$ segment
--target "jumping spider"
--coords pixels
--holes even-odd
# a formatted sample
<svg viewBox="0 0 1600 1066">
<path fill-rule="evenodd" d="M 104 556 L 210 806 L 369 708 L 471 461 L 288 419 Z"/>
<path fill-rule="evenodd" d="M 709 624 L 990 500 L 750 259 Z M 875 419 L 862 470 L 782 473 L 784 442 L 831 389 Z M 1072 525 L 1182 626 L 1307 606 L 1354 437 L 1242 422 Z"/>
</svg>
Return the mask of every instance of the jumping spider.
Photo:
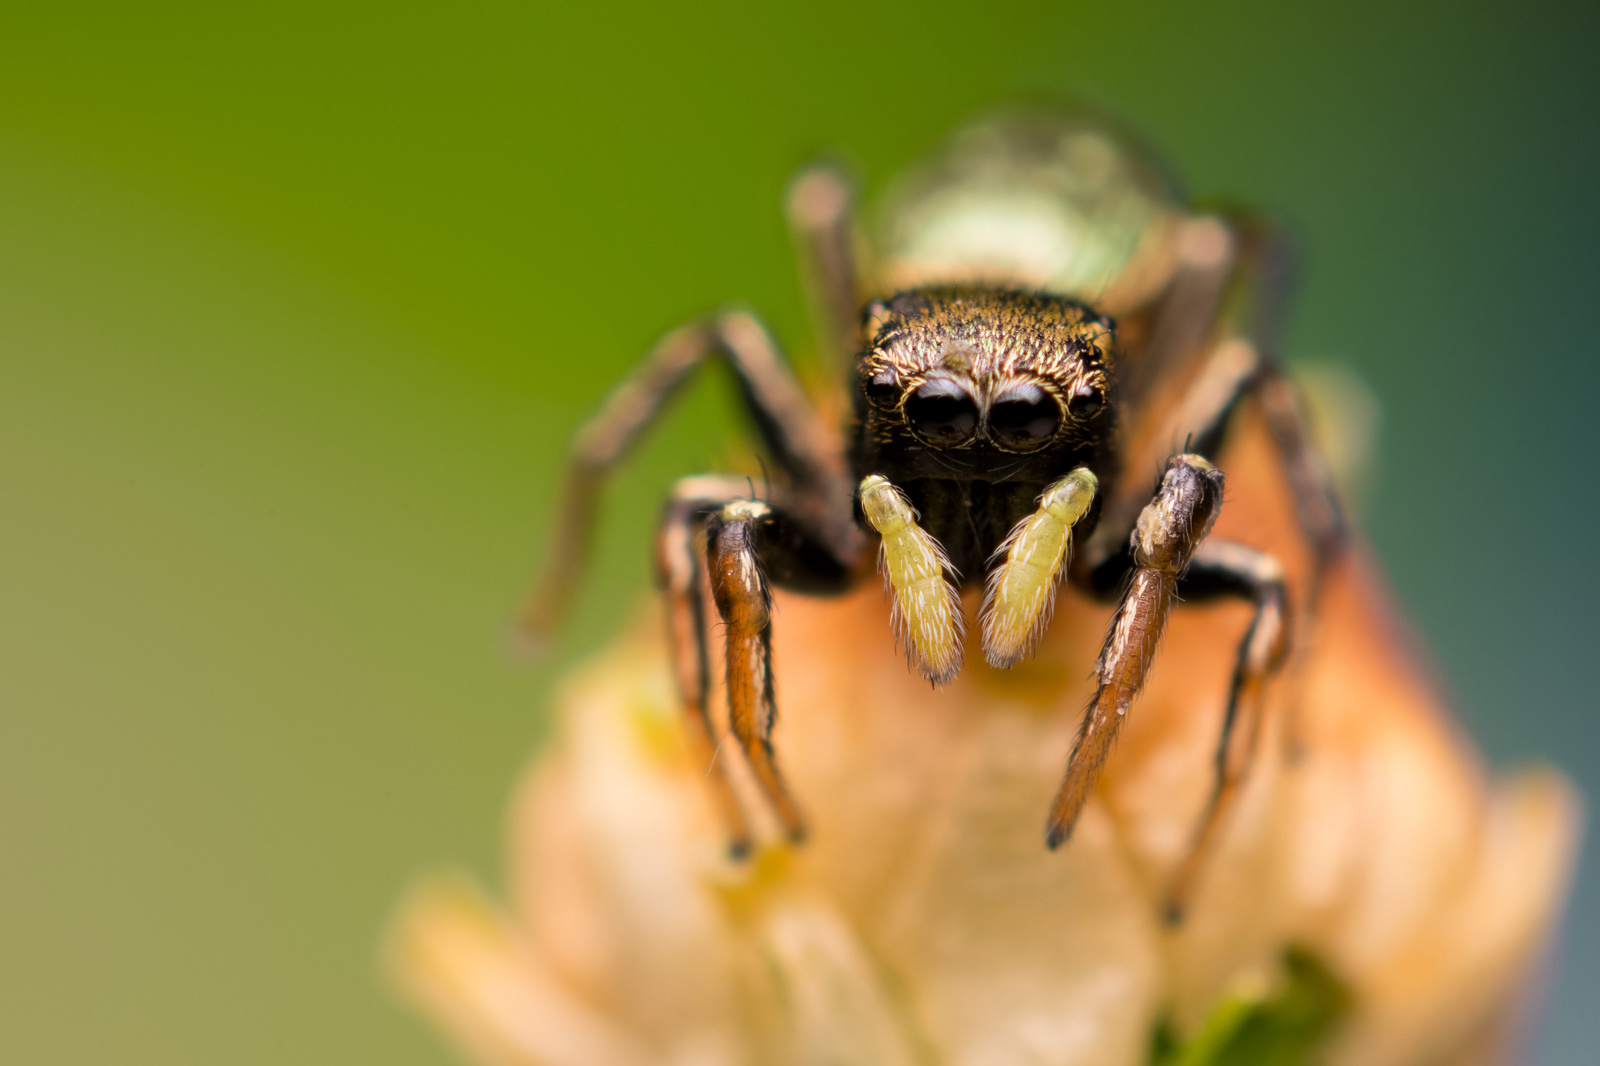
<svg viewBox="0 0 1600 1066">
<path fill-rule="evenodd" d="M 1163 173 L 1123 135 L 1093 118 L 1027 116 L 973 126 L 891 192 L 868 272 L 858 272 L 850 184 L 828 166 L 804 170 L 791 185 L 788 203 L 824 352 L 854 355 L 851 408 L 843 438 L 802 391 L 766 330 L 748 312 L 727 309 L 668 334 L 577 436 L 554 532 L 550 571 L 522 616 L 531 634 L 547 635 L 571 597 L 594 519 L 598 487 L 683 380 L 708 356 L 720 356 L 735 373 L 777 475 L 759 500 L 748 479 L 708 475 L 680 480 L 664 508 L 655 559 L 669 609 L 674 664 L 689 732 L 737 856 L 750 847 L 749 826 L 714 754 L 704 588 L 708 585 L 724 631 L 729 727 L 791 841 L 802 840 L 806 824 L 783 779 L 771 744 L 776 708 L 770 659 L 771 587 L 813 594 L 840 593 L 865 577 L 874 540 L 899 640 L 914 667 L 936 686 L 954 679 L 964 656 L 963 584 L 984 586 L 978 619 L 985 658 L 1007 668 L 1029 655 L 1049 623 L 1061 579 L 1119 604 L 1096 665 L 1098 682 L 1048 818 L 1045 843 L 1055 849 L 1067 839 L 1149 668 L 1172 604 L 1230 595 L 1253 603 L 1254 618 L 1239 644 L 1210 802 L 1167 902 L 1173 918 L 1251 757 L 1262 682 L 1285 662 L 1291 628 L 1282 567 L 1273 557 L 1241 544 L 1206 539 L 1222 505 L 1224 474 L 1210 461 L 1235 406 L 1253 397 L 1277 442 L 1314 563 L 1299 618 L 1308 619 L 1321 573 L 1343 541 L 1338 506 L 1273 352 L 1288 263 L 1280 237 L 1257 219 L 1187 212 Z"/>
</svg>

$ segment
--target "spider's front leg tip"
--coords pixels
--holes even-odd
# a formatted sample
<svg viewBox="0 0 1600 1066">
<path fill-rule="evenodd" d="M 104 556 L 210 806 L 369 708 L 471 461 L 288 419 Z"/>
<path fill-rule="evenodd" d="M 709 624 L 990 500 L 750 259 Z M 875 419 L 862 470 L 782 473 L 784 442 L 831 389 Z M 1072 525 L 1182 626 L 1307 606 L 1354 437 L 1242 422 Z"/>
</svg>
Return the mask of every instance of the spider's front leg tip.
<svg viewBox="0 0 1600 1066">
<path fill-rule="evenodd" d="M 1054 819 L 1048 824 L 1045 836 L 1045 842 L 1047 849 L 1053 852 L 1059 850 L 1064 843 L 1070 838 L 1072 831 L 1072 825 Z"/>
<path fill-rule="evenodd" d="M 783 841 L 794 848 L 804 845 L 808 838 L 809 832 L 807 822 L 799 807 L 788 793 L 786 786 L 782 785 L 780 780 L 775 780 L 775 786 L 769 794 L 773 802 L 773 809 L 779 823 Z"/>
<path fill-rule="evenodd" d="M 1183 924 L 1187 908 L 1186 901 L 1176 895 L 1170 894 L 1162 904 L 1161 917 L 1163 924 L 1170 929 L 1175 929 Z"/>
<path fill-rule="evenodd" d="M 1069 766 L 1069 772 L 1053 804 L 1048 818 L 1045 842 L 1049 850 L 1056 851 L 1070 839 L 1087 800 L 1083 782 L 1078 779 L 1075 765 L 1079 754 L 1075 751 Z"/>
<path fill-rule="evenodd" d="M 1172 879 L 1168 883 L 1162 898 L 1161 914 L 1164 924 L 1169 928 L 1174 928 L 1182 924 L 1191 902 L 1202 860 L 1206 852 L 1204 846 L 1205 834 L 1202 829 L 1202 834 Z"/>
<path fill-rule="evenodd" d="M 746 836 L 738 836 L 727 839 L 725 853 L 730 862 L 741 864 L 748 860 L 752 853 L 752 845 L 750 839 Z"/>
</svg>

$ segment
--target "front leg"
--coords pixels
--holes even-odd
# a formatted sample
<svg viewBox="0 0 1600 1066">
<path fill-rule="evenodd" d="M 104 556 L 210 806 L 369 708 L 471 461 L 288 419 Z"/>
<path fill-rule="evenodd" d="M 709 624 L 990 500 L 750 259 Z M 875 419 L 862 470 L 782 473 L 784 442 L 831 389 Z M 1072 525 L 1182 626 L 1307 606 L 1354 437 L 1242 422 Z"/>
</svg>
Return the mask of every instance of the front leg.
<svg viewBox="0 0 1600 1066">
<path fill-rule="evenodd" d="M 1099 687 L 1087 710 L 1048 821 L 1046 843 L 1053 850 L 1067 840 L 1110 751 L 1127 710 L 1146 678 L 1173 602 L 1179 578 L 1220 512 L 1224 482 L 1222 472 L 1197 455 L 1178 455 L 1170 461 L 1157 495 L 1140 513 L 1130 544 L 1135 570 L 1112 623 L 1097 664 Z"/>
<path fill-rule="evenodd" d="M 685 478 L 677 484 L 662 514 L 656 541 L 656 569 L 666 608 L 670 656 L 684 719 L 685 732 L 692 757 L 704 770 L 711 798 L 727 836 L 729 855 L 737 860 L 748 854 L 751 844 L 750 830 L 724 766 L 718 761 L 718 733 L 709 711 L 710 668 L 706 637 L 703 566 L 697 541 L 705 518 L 729 501 L 741 497 L 745 487 L 741 480 L 709 476 Z"/>
<path fill-rule="evenodd" d="M 794 844 L 805 839 L 805 821 L 786 784 L 773 751 L 772 736 L 777 716 L 771 649 L 771 576 L 786 586 L 817 593 L 842 591 L 848 583 L 851 569 L 830 551 L 826 541 L 811 532 L 787 511 L 755 500 L 734 500 L 711 513 L 706 522 L 708 571 L 714 601 L 724 627 L 726 686 L 730 730 L 739 743 L 761 789 L 781 822 L 785 836 Z"/>
<path fill-rule="evenodd" d="M 752 842 L 750 828 L 723 765 L 718 761 L 719 737 L 708 707 L 711 677 L 703 589 L 706 573 L 698 541 L 704 529 L 712 591 L 727 636 L 725 664 L 730 726 L 786 832 L 793 840 L 803 835 L 803 820 L 777 769 L 770 742 L 776 714 L 770 658 L 770 583 L 816 594 L 838 593 L 850 583 L 851 567 L 794 515 L 794 504 L 779 486 L 773 504 L 745 499 L 747 479 L 704 474 L 679 481 L 663 513 L 657 536 L 656 566 L 667 609 L 669 647 L 692 757 L 704 768 L 712 800 L 728 836 L 730 855 L 737 860 L 748 854 Z"/>
</svg>

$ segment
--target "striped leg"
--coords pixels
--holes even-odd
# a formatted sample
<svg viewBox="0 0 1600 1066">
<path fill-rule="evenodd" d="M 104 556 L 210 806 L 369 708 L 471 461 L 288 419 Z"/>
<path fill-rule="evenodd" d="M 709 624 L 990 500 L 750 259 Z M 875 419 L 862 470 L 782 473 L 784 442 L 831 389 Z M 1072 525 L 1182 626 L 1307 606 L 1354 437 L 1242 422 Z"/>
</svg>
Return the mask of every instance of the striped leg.
<svg viewBox="0 0 1600 1066">
<path fill-rule="evenodd" d="M 1047 825 L 1046 844 L 1054 850 L 1067 840 L 1108 756 L 1123 719 L 1149 671 L 1176 592 L 1179 577 L 1221 510 L 1223 474 L 1200 456 L 1179 455 L 1170 462 L 1155 498 L 1141 512 L 1131 541 L 1135 571 L 1113 621 L 1096 667 L 1100 685 L 1085 715 Z"/>
<path fill-rule="evenodd" d="M 1264 682 L 1283 666 L 1289 644 L 1289 613 L 1282 566 L 1272 556 L 1232 542 L 1211 541 L 1200 546 L 1180 586 L 1185 600 L 1189 602 L 1220 595 L 1246 596 L 1256 605 L 1254 618 L 1240 643 L 1216 754 L 1214 787 L 1188 852 L 1166 895 L 1164 910 L 1170 924 L 1181 920 L 1200 870 L 1215 843 L 1216 834 L 1255 758 L 1263 715 Z"/>
</svg>

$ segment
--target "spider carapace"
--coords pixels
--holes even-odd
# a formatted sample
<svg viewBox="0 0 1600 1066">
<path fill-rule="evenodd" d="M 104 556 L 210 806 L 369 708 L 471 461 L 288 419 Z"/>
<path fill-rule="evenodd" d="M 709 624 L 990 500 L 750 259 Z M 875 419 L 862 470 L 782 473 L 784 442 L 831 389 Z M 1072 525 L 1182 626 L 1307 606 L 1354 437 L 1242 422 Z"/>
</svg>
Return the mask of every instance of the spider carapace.
<svg viewBox="0 0 1600 1066">
<path fill-rule="evenodd" d="M 809 167 L 791 185 L 788 204 L 823 352 L 852 392 L 841 425 L 831 424 L 797 383 L 765 328 L 745 310 L 724 310 L 668 334 L 577 436 L 554 533 L 549 574 L 528 602 L 522 622 L 535 637 L 548 635 L 570 599 L 586 548 L 602 475 L 622 458 L 679 383 L 709 356 L 730 365 L 775 470 L 761 493 L 744 477 L 701 475 L 680 480 L 665 506 L 655 547 L 685 720 L 737 856 L 750 848 L 749 824 L 715 756 L 706 592 L 723 627 L 728 726 L 790 840 L 806 834 L 800 807 L 784 784 L 772 738 L 777 710 L 770 646 L 772 586 L 818 595 L 842 592 L 870 573 L 875 548 L 898 639 L 913 667 L 938 686 L 957 676 L 968 638 L 961 589 L 981 587 L 975 634 L 990 665 L 1009 668 L 1029 655 L 1048 626 L 1062 579 L 1118 604 L 1096 665 L 1097 682 L 1045 827 L 1048 847 L 1065 842 L 1146 675 L 1173 603 L 1227 595 L 1248 600 L 1256 612 L 1238 647 L 1210 802 L 1167 900 L 1174 919 L 1250 759 L 1263 684 L 1289 657 L 1292 627 L 1282 566 L 1252 546 L 1206 538 L 1223 503 L 1224 473 L 1211 462 L 1231 414 L 1244 399 L 1257 404 L 1279 449 L 1314 565 L 1295 621 L 1309 621 L 1321 572 L 1343 541 L 1338 506 L 1274 353 L 1288 260 L 1275 229 L 1247 216 L 1187 211 L 1163 171 L 1112 125 L 1084 116 L 1005 117 L 972 127 L 890 189 L 871 242 L 857 234 L 850 185 L 830 166 Z"/>
</svg>

